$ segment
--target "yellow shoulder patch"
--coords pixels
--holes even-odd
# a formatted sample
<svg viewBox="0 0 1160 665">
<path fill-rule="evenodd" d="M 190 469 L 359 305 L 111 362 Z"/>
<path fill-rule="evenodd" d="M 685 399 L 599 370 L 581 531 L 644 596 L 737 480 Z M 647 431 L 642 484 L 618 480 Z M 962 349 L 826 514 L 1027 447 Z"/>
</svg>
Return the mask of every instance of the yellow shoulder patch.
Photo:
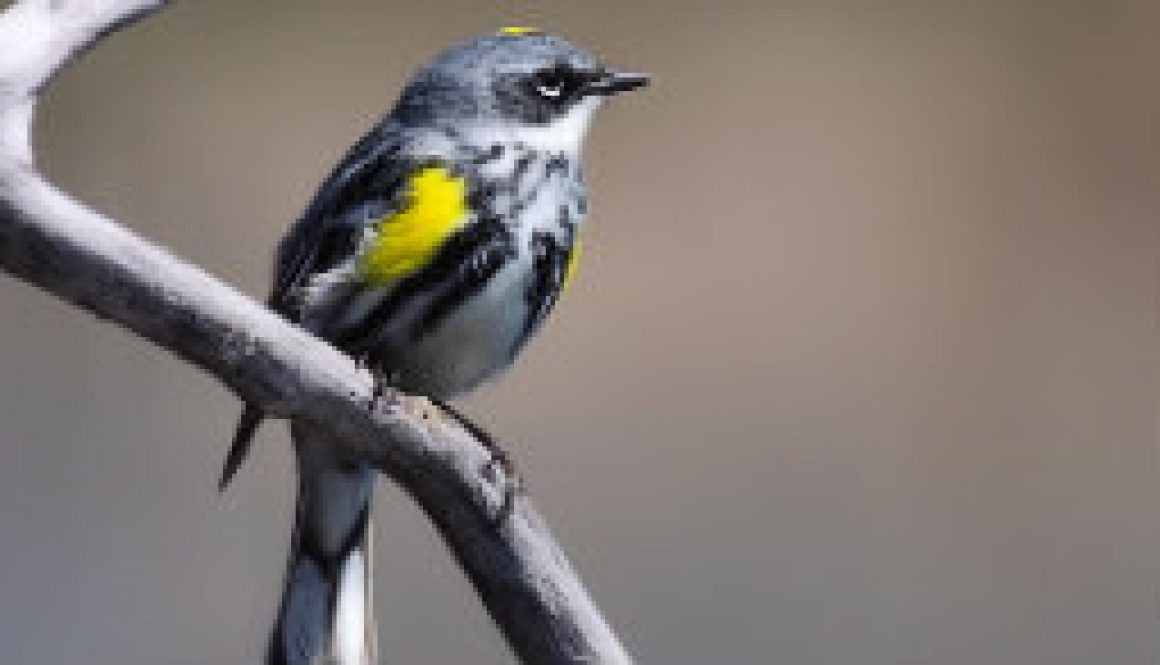
<svg viewBox="0 0 1160 665">
<path fill-rule="evenodd" d="M 512 36 L 528 36 L 545 35 L 544 31 L 540 29 L 532 27 L 508 26 L 500 29 L 498 34 Z"/>
<path fill-rule="evenodd" d="M 360 276 L 374 285 L 386 285 L 416 272 L 429 263 L 445 240 L 464 224 L 467 217 L 466 184 L 463 178 L 455 177 L 444 167 L 429 167 L 420 170 L 411 176 L 404 205 L 401 209 L 378 220 L 374 226 L 375 236 L 360 256 L 358 267 Z"/>
</svg>

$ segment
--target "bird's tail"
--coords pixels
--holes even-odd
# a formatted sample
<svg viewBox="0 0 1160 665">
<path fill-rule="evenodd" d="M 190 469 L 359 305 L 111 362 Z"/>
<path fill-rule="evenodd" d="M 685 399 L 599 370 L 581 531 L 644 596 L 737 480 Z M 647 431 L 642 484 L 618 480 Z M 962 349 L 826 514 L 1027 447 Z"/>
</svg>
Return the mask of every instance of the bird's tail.
<svg viewBox="0 0 1160 665">
<path fill-rule="evenodd" d="M 335 460 L 326 440 L 308 426 L 295 424 L 292 431 L 298 462 L 299 484 L 294 531 L 278 617 L 270 642 L 267 659 L 268 665 L 370 665 L 373 661 L 374 627 L 370 589 L 370 504 L 374 480 L 373 470 L 365 465 L 344 464 Z"/>
</svg>

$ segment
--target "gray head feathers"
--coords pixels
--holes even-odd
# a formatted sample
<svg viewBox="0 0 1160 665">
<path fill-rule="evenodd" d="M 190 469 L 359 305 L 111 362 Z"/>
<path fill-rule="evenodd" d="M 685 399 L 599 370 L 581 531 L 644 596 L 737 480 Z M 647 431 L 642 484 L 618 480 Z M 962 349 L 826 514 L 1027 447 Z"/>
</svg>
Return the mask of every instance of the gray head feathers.
<svg viewBox="0 0 1160 665">
<path fill-rule="evenodd" d="M 390 119 L 408 127 L 435 126 L 479 126 L 514 129 L 520 127 L 545 129 L 560 122 L 568 122 L 571 131 L 582 133 L 589 116 L 608 94 L 645 84 L 647 78 L 636 75 L 629 84 L 623 75 L 604 68 L 591 53 L 557 36 L 526 30 L 518 30 L 474 38 L 445 50 L 417 74 L 406 87 Z"/>
</svg>

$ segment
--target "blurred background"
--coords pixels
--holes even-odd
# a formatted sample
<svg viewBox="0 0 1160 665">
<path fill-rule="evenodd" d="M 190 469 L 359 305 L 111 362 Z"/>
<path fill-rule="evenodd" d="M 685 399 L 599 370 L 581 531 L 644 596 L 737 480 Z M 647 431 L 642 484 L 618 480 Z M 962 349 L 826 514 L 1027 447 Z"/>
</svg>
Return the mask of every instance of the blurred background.
<svg viewBox="0 0 1160 665">
<path fill-rule="evenodd" d="M 266 293 L 272 246 L 340 154 L 391 103 L 407 75 L 447 43 L 508 24 L 544 26 L 590 46 L 612 63 L 655 73 L 653 88 L 618 100 L 598 118 L 586 150 L 592 206 L 579 278 L 518 368 L 464 406 L 510 445 L 536 499 L 611 620 L 642 663 L 838 665 L 1154 665 L 1160 658 L 1160 79 L 1160 3 L 1144 2 L 629 2 L 541 3 L 185 1 L 107 41 L 59 78 L 41 107 L 36 138 L 46 171 L 82 199 L 258 298 Z M 239 405 L 219 384 L 153 347 L 10 279 L 0 279 L 0 640 L 5 664 L 258 664 L 281 585 L 294 482 L 284 427 L 267 425 L 253 458 L 224 497 L 214 487 Z M 385 484 L 376 501 L 376 597 L 383 663 L 511 663 L 507 649 L 430 527 L 402 494 Z"/>
</svg>

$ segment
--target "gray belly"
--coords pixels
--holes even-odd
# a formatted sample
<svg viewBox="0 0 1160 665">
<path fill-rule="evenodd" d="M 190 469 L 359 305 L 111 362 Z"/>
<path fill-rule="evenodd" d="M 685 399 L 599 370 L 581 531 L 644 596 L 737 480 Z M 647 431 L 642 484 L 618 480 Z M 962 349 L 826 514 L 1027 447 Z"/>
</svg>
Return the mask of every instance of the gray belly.
<svg viewBox="0 0 1160 665">
<path fill-rule="evenodd" d="M 397 337 L 391 340 L 391 349 L 384 359 L 391 383 L 404 390 L 441 398 L 451 398 L 471 390 L 511 365 L 526 334 L 529 311 L 527 294 L 532 278 L 532 272 L 527 261 L 516 260 L 509 263 L 479 292 L 465 301 L 435 327 L 420 336 Z"/>
</svg>

